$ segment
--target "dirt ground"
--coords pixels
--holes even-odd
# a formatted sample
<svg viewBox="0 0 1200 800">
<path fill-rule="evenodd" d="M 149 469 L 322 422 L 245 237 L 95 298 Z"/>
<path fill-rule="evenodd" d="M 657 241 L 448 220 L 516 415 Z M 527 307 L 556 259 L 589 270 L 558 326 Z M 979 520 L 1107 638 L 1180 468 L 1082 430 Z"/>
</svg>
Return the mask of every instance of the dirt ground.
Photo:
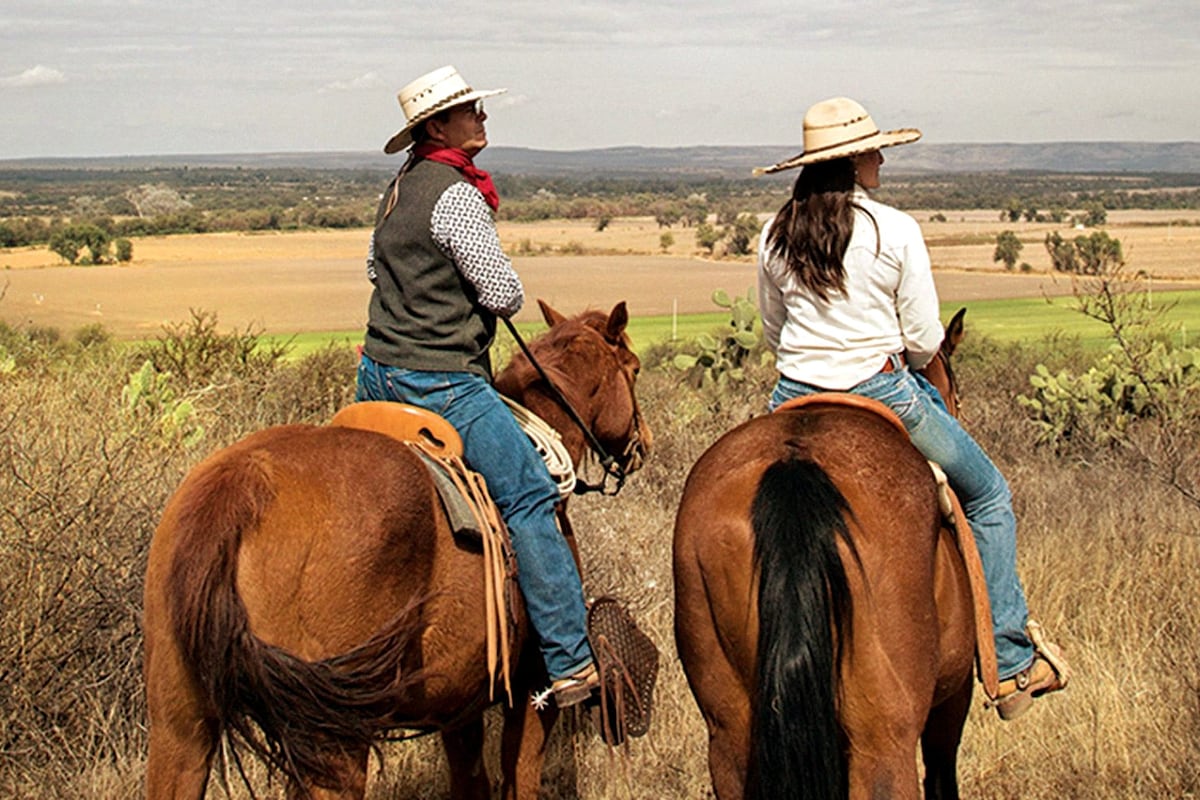
<svg viewBox="0 0 1200 800">
<path fill-rule="evenodd" d="M 223 326 L 242 328 L 251 325 L 268 333 L 353 330 L 363 327 L 370 289 L 364 266 L 367 230 L 287 233 L 191 235 L 135 239 L 132 264 L 91 267 L 68 266 L 45 248 L 0 249 L 0 318 L 11 325 L 55 326 L 66 332 L 97 322 L 120 338 L 156 335 L 164 324 L 187 320 L 191 309 L 216 312 Z M 617 219 L 601 232 L 589 220 L 500 225 L 501 236 L 525 284 L 528 299 L 541 298 L 568 314 L 626 301 L 632 315 L 652 316 L 716 311 L 710 297 L 716 288 L 740 294 L 756 284 L 753 259 L 710 259 L 696 254 L 693 229 L 660 229 L 651 219 Z M 1041 240 L 1056 227 L 1039 223 L 1002 223 L 992 212 L 946 212 L 947 222 L 929 222 L 934 212 L 914 212 L 929 242 L 940 298 L 949 301 L 1069 294 L 1070 282 L 1053 274 Z M 1147 273 L 1164 286 L 1200 286 L 1200 212 L 1112 212 L 1106 230 L 1121 241 L 1130 267 Z M 996 233 L 1013 229 L 1025 245 L 1020 257 L 1034 268 L 1029 274 L 1006 273 L 991 261 Z M 529 301 L 518 319 L 536 318 L 536 304 Z M 664 249 L 663 233 L 674 239 Z"/>
</svg>

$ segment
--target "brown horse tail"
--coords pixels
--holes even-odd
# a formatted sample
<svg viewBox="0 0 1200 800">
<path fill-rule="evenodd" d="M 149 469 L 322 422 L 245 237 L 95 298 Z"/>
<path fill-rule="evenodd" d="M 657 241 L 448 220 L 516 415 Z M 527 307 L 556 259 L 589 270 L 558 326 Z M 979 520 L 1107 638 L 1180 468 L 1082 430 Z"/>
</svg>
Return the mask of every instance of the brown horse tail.
<svg viewBox="0 0 1200 800">
<path fill-rule="evenodd" d="M 763 474 L 752 507 L 755 569 L 758 575 L 759 636 L 747 798 L 845 798 L 848 788 L 842 737 L 836 714 L 836 680 L 840 643 L 846 635 L 850 617 L 850 596 L 845 571 L 836 547 L 838 536 L 852 546 L 845 520 L 849 505 L 823 469 L 810 459 L 790 458 L 772 463 Z"/>
<path fill-rule="evenodd" d="M 338 758 L 359 755 L 375 745 L 380 732 L 396 725 L 391 716 L 400 698 L 418 677 L 414 672 L 401 677 L 399 653 L 415 631 L 416 603 L 407 608 L 366 643 L 348 653 L 319 662 L 306 662 L 253 636 L 245 607 L 235 588 L 237 555 L 243 534 L 256 526 L 275 496 L 268 465 L 252 453 L 241 452 L 201 467 L 181 492 L 175 517 L 176 544 L 167 588 L 176 639 L 219 731 L 235 748 L 243 744 L 300 789 L 308 784 L 339 790 Z"/>
</svg>

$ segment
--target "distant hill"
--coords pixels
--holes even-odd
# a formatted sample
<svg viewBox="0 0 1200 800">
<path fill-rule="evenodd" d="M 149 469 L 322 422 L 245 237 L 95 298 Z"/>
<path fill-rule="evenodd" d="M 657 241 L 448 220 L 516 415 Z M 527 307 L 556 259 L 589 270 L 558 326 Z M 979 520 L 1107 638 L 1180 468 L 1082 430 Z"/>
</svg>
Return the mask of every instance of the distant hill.
<svg viewBox="0 0 1200 800">
<path fill-rule="evenodd" d="M 998 143 L 920 144 L 887 150 L 888 171 L 922 173 L 1020 171 L 1093 173 L 1130 172 L 1200 173 L 1200 142 L 1053 142 L 1049 143 Z M 564 176 L 592 175 L 642 177 L 656 174 L 748 178 L 752 169 L 786 159 L 800 150 L 797 146 L 697 146 L 673 148 L 633 146 L 567 151 L 491 146 L 479 158 L 480 166 L 501 174 Z M 351 169 L 387 172 L 399 165 L 399 157 L 369 152 L 282 153 L 14 159 L 0 160 L 0 169 L 65 168 L 128 169 L 189 166 L 199 167 Z"/>
<path fill-rule="evenodd" d="M 996 144 L 921 144 L 887 149 L 888 170 L 927 173 L 1016 171 L 1083 172 L 1149 172 L 1200 173 L 1200 142 L 1154 143 L 1126 142 L 1098 142 L 1090 143 Z M 800 148 L 771 146 L 654 148 L 627 147 L 574 151 L 549 151 L 497 146 L 485 151 L 479 161 L 499 173 L 519 174 L 601 172 L 612 174 L 643 174 L 657 172 L 712 174 L 734 177 L 749 177 L 753 168 L 774 164 L 798 153 Z"/>
</svg>

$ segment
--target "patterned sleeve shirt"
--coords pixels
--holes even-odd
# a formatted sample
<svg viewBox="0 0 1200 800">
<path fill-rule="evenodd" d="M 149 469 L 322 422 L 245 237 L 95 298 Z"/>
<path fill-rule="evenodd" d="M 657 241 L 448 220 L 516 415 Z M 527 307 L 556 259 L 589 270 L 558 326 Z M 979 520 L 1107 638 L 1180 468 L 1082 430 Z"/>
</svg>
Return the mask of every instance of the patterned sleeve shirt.
<svg viewBox="0 0 1200 800">
<path fill-rule="evenodd" d="M 476 288 L 479 304 L 501 317 L 510 317 L 519 311 L 524 301 L 523 286 L 508 257 L 504 254 L 490 209 L 479 190 L 465 182 L 457 182 L 447 188 L 434 206 L 431 221 L 432 239 L 453 261 L 464 278 Z"/>
</svg>

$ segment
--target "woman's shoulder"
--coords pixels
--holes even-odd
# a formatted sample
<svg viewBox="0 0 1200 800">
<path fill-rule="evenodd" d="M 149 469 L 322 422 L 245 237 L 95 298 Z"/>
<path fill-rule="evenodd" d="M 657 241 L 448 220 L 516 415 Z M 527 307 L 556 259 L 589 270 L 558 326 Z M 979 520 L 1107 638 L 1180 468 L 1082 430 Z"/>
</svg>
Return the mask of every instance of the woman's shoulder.
<svg viewBox="0 0 1200 800">
<path fill-rule="evenodd" d="M 876 200 L 864 194 L 856 197 L 861 206 L 875 219 L 877 224 L 901 231 L 920 233 L 920 227 L 916 219 L 906 212 Z"/>
</svg>

